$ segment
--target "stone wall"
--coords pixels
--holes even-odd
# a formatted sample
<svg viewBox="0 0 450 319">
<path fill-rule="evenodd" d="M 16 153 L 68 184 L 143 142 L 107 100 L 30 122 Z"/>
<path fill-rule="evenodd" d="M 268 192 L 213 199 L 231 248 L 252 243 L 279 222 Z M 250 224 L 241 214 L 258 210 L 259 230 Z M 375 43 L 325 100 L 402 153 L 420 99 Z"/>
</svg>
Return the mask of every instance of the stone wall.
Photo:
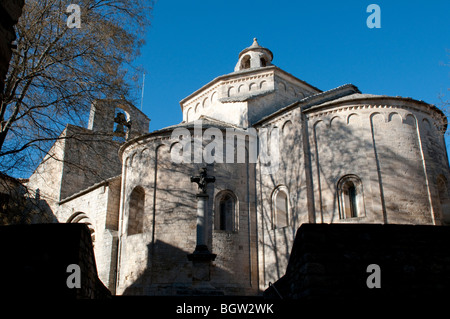
<svg viewBox="0 0 450 319">
<path fill-rule="evenodd" d="M 30 224 L 39 223 L 50 223 L 58 221 L 48 205 L 46 200 L 42 199 L 39 191 L 31 192 L 25 187 L 26 180 L 17 179 L 0 173 L 0 225 Z"/>
<path fill-rule="evenodd" d="M 49 200 L 49 204 L 55 212 L 58 208 L 57 202 L 64 199 L 89 187 L 112 177 L 120 175 L 122 164 L 117 153 L 122 142 L 114 140 L 114 117 L 116 109 L 120 107 L 128 112 L 133 124 L 129 136 L 131 138 L 148 132 L 149 120 L 143 113 L 130 104 L 121 100 L 97 100 L 92 104 L 88 129 L 68 124 L 58 140 L 54 144 L 30 178 L 28 185 L 32 190 L 40 189 L 42 196 Z"/>
<path fill-rule="evenodd" d="M 277 129 L 280 137 L 279 144 L 280 165 L 278 170 L 269 175 L 262 174 L 262 165 L 258 163 L 256 179 L 258 199 L 260 288 L 266 287 L 281 276 L 287 264 L 296 230 L 303 223 L 377 223 L 442 225 L 445 221 L 445 216 L 450 216 L 450 200 L 448 190 L 449 169 L 443 136 L 438 130 L 440 124 L 439 113 L 427 104 L 410 100 L 359 94 L 356 88 L 347 86 L 336 90 L 333 94 L 344 94 L 342 98 L 328 98 L 329 102 L 319 102 L 312 106 L 300 102 L 259 123 L 257 129 L 272 132 Z M 289 196 L 289 221 L 287 226 L 280 228 L 275 227 L 275 191 L 283 187 Z M 352 217 L 346 216 L 348 208 L 342 184 L 345 179 L 359 180 L 356 199 L 357 215 Z"/>
<path fill-rule="evenodd" d="M 279 133 L 279 150 L 271 150 L 271 152 L 279 152 L 279 168 L 271 174 L 264 174 L 260 163 L 258 163 L 256 180 L 258 199 L 258 233 L 260 284 L 261 290 L 268 286 L 269 281 L 274 282 L 283 275 L 288 262 L 289 256 L 296 230 L 300 225 L 309 221 L 308 210 L 308 200 L 304 153 L 304 146 L 302 138 L 303 125 L 299 108 L 293 110 L 266 122 L 267 129 L 273 134 L 273 130 L 277 129 Z M 284 189 L 288 198 L 288 224 L 284 227 L 276 227 L 274 220 L 275 209 L 274 200 L 275 192 L 279 189 Z"/>
<path fill-rule="evenodd" d="M 412 101 L 391 99 L 382 97 L 376 98 L 357 94 L 347 100 L 326 103 L 304 111 L 308 119 L 308 135 L 311 154 L 311 167 L 314 189 L 314 204 L 317 222 L 355 222 L 357 219 L 343 220 L 338 188 L 338 184 L 341 178 L 348 175 L 354 175 L 360 178 L 362 199 L 358 221 L 364 223 L 441 224 L 444 212 L 435 204 L 439 201 L 436 187 L 438 174 L 444 176 L 447 186 L 449 173 L 446 151 L 441 135 L 431 123 L 438 113 L 425 104 Z M 433 130 L 432 135 L 426 130 Z"/>
<path fill-rule="evenodd" d="M 67 125 L 66 129 L 61 133 L 60 138 L 56 141 L 43 160 L 30 177 L 27 185 L 31 191 L 39 190 L 42 198 L 46 200 L 55 213 L 58 209 L 58 202 L 95 184 L 114 176 L 120 175 L 121 171 L 121 164 L 117 154 L 120 144 L 111 140 L 111 135 L 107 136 L 103 136 L 87 129 L 71 125 Z"/>
<path fill-rule="evenodd" d="M 88 126 L 86 127 L 90 130 L 109 135 L 114 131 L 115 116 L 120 112 L 124 113 L 127 121 L 131 123 L 130 130 L 126 132 L 125 139 L 131 139 L 140 135 L 148 132 L 150 120 L 145 114 L 133 105 L 125 100 L 111 99 L 104 99 L 100 100 L 95 100 L 91 107 Z"/>
<path fill-rule="evenodd" d="M 54 211 L 57 206 L 57 203 L 60 199 L 62 174 L 63 170 L 63 162 L 66 140 L 64 139 L 67 129 L 60 134 L 61 139 L 56 141 L 30 177 L 27 186 L 31 192 L 39 192 L 42 199 L 47 201 L 48 204 Z"/>
<path fill-rule="evenodd" d="M 16 38 L 14 27 L 22 13 L 22 9 L 24 5 L 24 0 L 3 0 L 0 4 L 0 74 L 0 92 L 3 92 L 4 86 L 4 82 L 8 69 L 10 61 L 12 55 L 11 44 Z"/>
<path fill-rule="evenodd" d="M 196 244 L 196 201 L 197 185 L 190 182 L 190 176 L 198 174 L 199 167 L 205 167 L 205 163 L 185 163 L 177 164 L 172 161 L 170 151 L 174 146 L 175 141 L 170 140 L 171 130 L 146 136 L 123 149 L 122 199 L 121 216 L 118 282 L 118 294 L 175 295 L 179 289 L 189 288 L 192 284 L 192 263 L 186 257 L 194 251 Z M 211 285 L 227 294 L 255 294 L 257 290 L 256 213 L 255 208 L 254 167 L 245 163 L 236 164 L 216 163 L 208 166 L 208 174 L 216 177 L 216 182 L 208 186 L 209 227 L 207 243 L 210 251 L 218 255 L 211 267 Z M 222 191 L 231 191 L 237 199 L 236 210 L 237 215 L 235 229 L 229 231 L 217 229 L 214 223 L 218 210 L 216 198 Z M 134 226 L 129 233 L 130 214 L 131 194 L 137 187 L 144 190 L 145 196 L 142 231 L 137 234 Z M 203 123 L 203 129 L 209 127 Z M 188 131 L 194 135 L 198 132 Z M 205 140 L 204 146 L 210 141 Z"/>
<path fill-rule="evenodd" d="M 66 140 L 64 151 L 64 163 L 61 181 L 61 189 L 60 200 L 76 193 L 90 186 L 112 177 L 120 175 L 121 171 L 121 163 L 117 154 L 121 143 L 112 140 L 112 134 L 103 135 L 98 132 L 79 127 L 68 125 L 66 131 L 66 136 L 73 137 Z"/>
<path fill-rule="evenodd" d="M 0 226 L 0 249 L 2 256 L 2 261 L 0 265 L 0 274 L 2 285 L 0 296 L 4 298 L 25 299 L 29 300 L 42 299 L 52 300 L 57 299 L 78 299 L 109 298 L 111 294 L 98 278 L 90 233 L 86 225 L 82 224 L 37 224 L 33 225 Z M 67 284 L 67 278 L 75 272 L 66 270 L 70 264 L 78 265 L 80 269 L 80 288 L 69 288 Z"/>
<path fill-rule="evenodd" d="M 255 123 L 263 117 L 277 111 L 280 105 L 287 105 L 312 94 L 319 92 L 319 90 L 305 83 L 289 74 L 274 66 L 270 66 L 237 72 L 222 76 L 215 79 L 185 99 L 180 102 L 182 108 L 184 121 L 189 122 L 199 119 L 203 115 L 210 117 L 243 127 L 247 127 Z"/>
<path fill-rule="evenodd" d="M 121 178 L 119 177 L 109 179 L 93 186 L 82 192 L 74 195 L 61 202 L 56 213 L 59 221 L 65 223 L 84 223 L 88 224 L 93 238 L 94 250 L 98 268 L 99 277 L 108 289 L 114 293 L 115 289 L 115 276 L 117 261 L 117 236 L 119 217 L 120 186 Z"/>
<path fill-rule="evenodd" d="M 325 224 L 304 224 L 298 229 L 285 275 L 278 281 L 274 283 L 276 290 L 272 287 L 267 289 L 263 295 L 272 298 L 280 298 L 279 293 L 285 299 L 295 299 L 324 302 L 328 301 L 353 302 L 360 301 L 369 302 L 383 300 L 383 301 L 444 300 L 450 298 L 450 252 L 448 248 L 450 244 L 450 228 L 442 226 L 414 225 Z M 376 273 L 367 267 L 373 264 L 380 266 L 379 288 L 369 288 L 366 282 L 375 283 L 374 277 L 368 277 Z"/>
</svg>

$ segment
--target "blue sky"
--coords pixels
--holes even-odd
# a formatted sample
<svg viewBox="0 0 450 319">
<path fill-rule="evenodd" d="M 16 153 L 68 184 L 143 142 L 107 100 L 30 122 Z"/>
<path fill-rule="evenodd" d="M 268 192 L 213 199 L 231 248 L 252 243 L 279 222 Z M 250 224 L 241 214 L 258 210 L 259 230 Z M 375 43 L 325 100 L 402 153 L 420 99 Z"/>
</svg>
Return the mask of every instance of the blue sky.
<svg viewBox="0 0 450 319">
<path fill-rule="evenodd" d="M 143 110 L 151 119 L 150 131 L 179 123 L 182 119 L 179 101 L 216 77 L 233 71 L 240 51 L 252 44 L 252 38 L 257 37 L 260 45 L 269 48 L 274 54 L 273 64 L 322 90 L 327 90 L 348 83 L 354 84 L 364 93 L 409 97 L 439 105 L 438 94 L 446 94 L 446 99 L 450 99 L 450 66 L 443 66 L 450 63 L 450 32 L 450 0 L 418 1 L 355 1 L 291 1 L 279 0 L 239 1 L 235 0 L 219 1 L 199 1 L 160 0 L 155 3 L 152 15 L 152 26 L 148 29 L 146 44 L 136 62 L 146 69 Z M 378 4 L 381 10 L 381 29 L 371 29 L 367 27 L 367 6 L 372 3 Z"/>
</svg>

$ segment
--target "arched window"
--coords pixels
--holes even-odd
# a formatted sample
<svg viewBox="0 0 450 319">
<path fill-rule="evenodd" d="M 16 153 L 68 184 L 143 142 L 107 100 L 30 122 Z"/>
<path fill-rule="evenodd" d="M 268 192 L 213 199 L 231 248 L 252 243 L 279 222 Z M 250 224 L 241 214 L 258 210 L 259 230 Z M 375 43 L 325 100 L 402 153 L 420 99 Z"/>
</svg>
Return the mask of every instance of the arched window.
<svg viewBox="0 0 450 319">
<path fill-rule="evenodd" d="M 261 67 L 266 67 L 266 61 L 262 56 L 260 59 Z"/>
<path fill-rule="evenodd" d="M 243 57 L 241 61 L 241 69 L 249 69 L 250 67 L 250 57 L 251 56 L 247 55 Z"/>
<path fill-rule="evenodd" d="M 189 108 L 186 113 L 186 122 L 192 121 L 193 113 L 192 108 Z"/>
<path fill-rule="evenodd" d="M 131 127 L 131 123 L 129 115 L 127 112 L 120 108 L 116 108 L 115 111 L 114 123 L 113 134 L 113 140 L 121 143 L 125 142 L 128 138 L 129 136 L 129 132 Z"/>
<path fill-rule="evenodd" d="M 289 200 L 288 191 L 285 186 L 278 186 L 274 191 L 272 196 L 273 226 L 274 229 L 286 227 L 289 225 Z"/>
<path fill-rule="evenodd" d="M 215 220 L 214 222 L 216 230 L 219 230 L 233 232 L 237 231 L 237 199 L 233 192 L 227 190 L 221 192 L 217 194 L 215 201 Z"/>
<path fill-rule="evenodd" d="M 356 199 L 356 188 L 353 182 L 348 182 L 345 186 L 344 193 L 348 201 L 348 212 L 345 214 L 349 217 L 357 217 L 358 215 L 358 207 Z"/>
<path fill-rule="evenodd" d="M 144 209 L 145 199 L 145 192 L 143 188 L 138 186 L 133 189 L 130 195 L 129 204 L 129 212 L 128 221 L 127 234 L 130 235 L 138 234 L 143 232 Z"/>
<path fill-rule="evenodd" d="M 339 180 L 337 187 L 339 205 L 339 209 L 340 219 L 345 219 L 352 218 L 361 217 L 365 215 L 364 201 L 363 196 L 363 189 L 361 181 L 356 175 L 346 175 Z"/>
<path fill-rule="evenodd" d="M 67 223 L 82 223 L 86 224 L 89 229 L 91 236 L 93 247 L 95 243 L 95 230 L 89 217 L 83 212 L 77 212 L 72 215 L 69 218 L 66 222 Z"/>
</svg>

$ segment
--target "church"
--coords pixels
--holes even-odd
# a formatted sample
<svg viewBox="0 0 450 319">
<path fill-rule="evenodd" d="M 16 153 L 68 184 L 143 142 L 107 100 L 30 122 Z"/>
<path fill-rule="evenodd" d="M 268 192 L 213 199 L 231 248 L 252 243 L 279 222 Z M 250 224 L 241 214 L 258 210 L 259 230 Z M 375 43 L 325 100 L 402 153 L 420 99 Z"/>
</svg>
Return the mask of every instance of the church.
<svg viewBox="0 0 450 319">
<path fill-rule="evenodd" d="M 193 263 L 187 258 L 196 249 L 197 235 L 198 185 L 190 181 L 201 169 L 213 178 L 205 187 L 204 242 L 214 257 L 208 265 L 208 286 L 226 295 L 257 295 L 284 275 L 297 228 L 304 223 L 355 223 L 450 225 L 449 166 L 444 137 L 448 122 L 443 112 L 433 105 L 409 98 L 366 94 L 350 83 L 324 91 L 271 64 L 274 54 L 254 39 L 253 44 L 240 52 L 233 72 L 216 77 L 180 102 L 183 119 L 181 123 L 149 133 L 149 118 L 125 100 L 97 100 L 92 105 L 87 128 L 68 125 L 42 162 L 29 179 L 27 186 L 59 223 L 86 223 L 91 231 L 99 277 L 112 293 L 118 295 L 176 295 L 189 290 L 193 282 Z"/>
</svg>

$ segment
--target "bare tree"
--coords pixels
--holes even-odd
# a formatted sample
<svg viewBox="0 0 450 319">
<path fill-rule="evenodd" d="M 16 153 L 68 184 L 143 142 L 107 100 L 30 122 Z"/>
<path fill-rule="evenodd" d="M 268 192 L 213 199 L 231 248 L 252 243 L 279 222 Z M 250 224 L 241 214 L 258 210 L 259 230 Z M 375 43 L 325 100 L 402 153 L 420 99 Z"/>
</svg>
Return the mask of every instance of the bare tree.
<svg viewBox="0 0 450 319">
<path fill-rule="evenodd" d="M 17 26 L 17 40 L 1 97 L 0 112 L 0 171 L 7 173 L 17 172 L 19 168 L 32 168 L 54 142 L 67 123 L 79 125 L 87 120 L 89 106 L 95 98 L 123 98 L 133 100 L 131 80 L 136 70 L 132 63 L 142 45 L 153 4 L 151 0 L 81 0 L 76 2 L 80 9 L 81 28 L 69 28 L 73 12 L 67 10 L 71 2 L 60 0 L 27 0 Z"/>
</svg>

